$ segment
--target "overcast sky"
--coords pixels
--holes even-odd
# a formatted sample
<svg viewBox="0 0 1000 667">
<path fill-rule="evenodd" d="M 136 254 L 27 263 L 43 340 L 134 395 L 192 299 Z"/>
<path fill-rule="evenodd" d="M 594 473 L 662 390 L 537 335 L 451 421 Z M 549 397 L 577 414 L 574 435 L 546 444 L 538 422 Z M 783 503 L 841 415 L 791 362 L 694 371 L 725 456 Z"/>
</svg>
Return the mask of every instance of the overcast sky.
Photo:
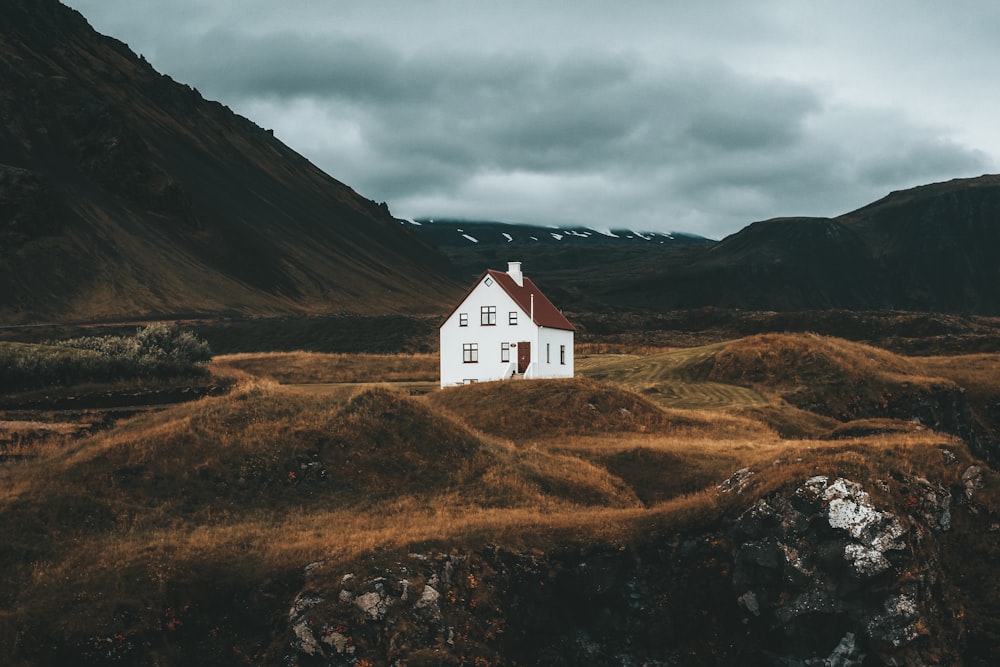
<svg viewBox="0 0 1000 667">
<path fill-rule="evenodd" d="M 1000 77 L 1000 3 L 991 1 L 942 3 L 930 0 L 830 1 L 509 0 L 486 2 L 442 0 L 62 0 L 82 13 L 98 31 L 126 42 L 158 69 L 256 122 L 336 178 L 373 200 L 386 201 L 397 217 L 454 217 L 696 233 L 718 239 L 756 220 L 782 216 L 837 216 L 871 202 L 895 189 L 997 171 L 1000 160 Z"/>
</svg>

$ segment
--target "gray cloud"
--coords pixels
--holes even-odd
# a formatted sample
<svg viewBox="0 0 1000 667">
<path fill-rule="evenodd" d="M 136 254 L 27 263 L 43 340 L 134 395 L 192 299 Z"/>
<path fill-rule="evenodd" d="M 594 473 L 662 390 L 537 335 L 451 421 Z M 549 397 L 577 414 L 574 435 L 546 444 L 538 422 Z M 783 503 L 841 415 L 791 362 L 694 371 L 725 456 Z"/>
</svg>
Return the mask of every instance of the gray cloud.
<svg viewBox="0 0 1000 667">
<path fill-rule="evenodd" d="M 966 128 L 949 116 L 954 109 L 930 98 L 921 105 L 911 99 L 919 56 L 905 69 L 898 60 L 913 49 L 880 33 L 884 49 L 864 62 L 819 31 L 818 25 L 862 43 L 876 37 L 869 27 L 851 32 L 861 17 L 777 1 L 664 10 L 663 3 L 636 2 L 629 11 L 610 11 L 604 3 L 563 6 L 515 1 L 502 6 L 450 2 L 310 3 L 195 3 L 158 25 L 112 13 L 124 0 L 77 0 L 74 5 L 104 17 L 120 37 L 147 54 L 155 66 L 255 120 L 334 176 L 374 199 L 388 201 L 395 214 L 414 216 L 449 215 L 523 221 L 685 230 L 720 238 L 757 219 L 785 215 L 836 215 L 867 203 L 894 189 L 991 170 L 1000 146 L 983 150 L 958 137 Z M 933 13 L 919 22 L 909 14 L 900 19 L 906 35 L 932 34 Z M 812 10 L 823 17 L 804 34 L 796 20 Z M 980 141 L 989 141 L 992 124 L 982 123 Z M 984 32 L 975 48 L 991 49 Z M 150 16 L 162 10 L 147 1 Z"/>
</svg>

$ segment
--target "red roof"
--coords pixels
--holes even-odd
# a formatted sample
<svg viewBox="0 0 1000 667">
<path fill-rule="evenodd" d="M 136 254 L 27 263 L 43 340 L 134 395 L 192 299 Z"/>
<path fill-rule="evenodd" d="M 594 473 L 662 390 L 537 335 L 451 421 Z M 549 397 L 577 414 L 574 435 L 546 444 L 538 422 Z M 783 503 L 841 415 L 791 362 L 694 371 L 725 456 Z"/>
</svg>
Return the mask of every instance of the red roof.
<svg viewBox="0 0 1000 667">
<path fill-rule="evenodd" d="M 575 331 L 575 328 L 529 278 L 522 276 L 522 286 L 518 285 L 508 273 L 502 271 L 490 269 L 480 276 L 459 304 L 445 319 L 446 321 L 484 277 L 488 275 L 510 296 L 525 313 L 532 314 L 532 294 L 534 297 L 534 323 L 539 326 L 570 331 Z"/>
<path fill-rule="evenodd" d="M 505 272 L 491 269 L 486 272 L 507 292 L 523 311 L 530 314 L 532 310 L 532 295 L 534 295 L 534 324 L 551 328 L 575 331 L 575 328 L 529 278 L 522 276 L 522 283 L 520 287 L 509 274 Z"/>
</svg>

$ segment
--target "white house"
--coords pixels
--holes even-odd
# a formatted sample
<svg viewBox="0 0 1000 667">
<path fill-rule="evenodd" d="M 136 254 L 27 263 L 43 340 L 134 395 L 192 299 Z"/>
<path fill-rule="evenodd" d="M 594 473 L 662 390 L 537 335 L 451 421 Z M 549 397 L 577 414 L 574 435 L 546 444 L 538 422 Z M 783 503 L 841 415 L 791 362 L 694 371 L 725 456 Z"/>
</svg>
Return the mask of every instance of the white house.
<svg viewBox="0 0 1000 667">
<path fill-rule="evenodd" d="M 574 327 L 530 279 L 522 275 L 520 262 L 509 262 L 508 271 L 486 270 L 440 327 L 440 372 L 441 386 L 505 379 L 517 376 L 528 378 L 574 377 Z"/>
</svg>

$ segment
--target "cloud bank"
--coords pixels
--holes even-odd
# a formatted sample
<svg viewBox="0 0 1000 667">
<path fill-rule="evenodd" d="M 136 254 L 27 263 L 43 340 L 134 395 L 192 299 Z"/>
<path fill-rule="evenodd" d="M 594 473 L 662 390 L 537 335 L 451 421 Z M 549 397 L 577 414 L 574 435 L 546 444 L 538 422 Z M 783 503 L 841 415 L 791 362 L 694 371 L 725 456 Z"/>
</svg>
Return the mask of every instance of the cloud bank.
<svg viewBox="0 0 1000 667">
<path fill-rule="evenodd" d="M 366 33 L 356 27 L 243 20 L 232 25 L 197 14 L 166 39 L 138 31 L 136 49 L 153 48 L 153 65 L 266 127 L 333 176 L 373 199 L 387 201 L 396 215 L 475 218 L 691 232 L 719 239 L 755 220 L 784 215 L 837 215 L 877 199 L 893 189 L 988 171 L 996 164 L 988 152 L 959 143 L 949 127 L 915 114 L 905 105 L 869 104 L 832 93 L 824 84 L 763 67 L 742 67 L 719 54 L 651 50 L 647 43 L 625 45 L 567 39 L 556 46 L 484 40 L 423 38 L 418 44 L 375 31 Z M 87 15 L 87 1 L 74 3 Z"/>
</svg>

